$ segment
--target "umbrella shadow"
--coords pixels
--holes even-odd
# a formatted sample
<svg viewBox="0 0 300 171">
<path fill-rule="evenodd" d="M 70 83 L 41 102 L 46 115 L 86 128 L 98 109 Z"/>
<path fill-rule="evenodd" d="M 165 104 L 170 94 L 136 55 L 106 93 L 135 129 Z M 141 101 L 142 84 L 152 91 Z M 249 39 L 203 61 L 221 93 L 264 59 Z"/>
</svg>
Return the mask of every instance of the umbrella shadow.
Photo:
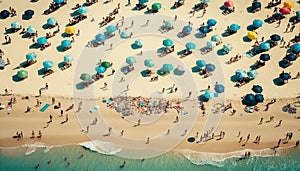
<svg viewBox="0 0 300 171">
<path fill-rule="evenodd" d="M 60 35 L 64 38 L 66 38 L 71 37 L 66 33 L 64 32 Z"/>
<path fill-rule="evenodd" d="M 162 68 L 158 70 L 157 70 L 156 74 L 160 76 L 164 76 L 168 74 L 162 70 Z"/>
<path fill-rule="evenodd" d="M 40 48 L 39 44 L 35 43 L 31 45 L 30 44 L 29 49 L 39 49 Z"/>
<path fill-rule="evenodd" d="M 29 38 L 30 34 L 28 33 L 23 34 L 21 37 L 24 38 Z"/>
<path fill-rule="evenodd" d="M 292 16 L 289 20 L 289 22 L 294 22 L 296 20 L 297 22 L 297 16 Z"/>
<path fill-rule="evenodd" d="M 135 6 L 130 10 L 133 11 L 137 11 L 137 7 Z"/>
<path fill-rule="evenodd" d="M 32 16 L 24 14 L 22 16 L 22 20 L 28 20 L 32 19 Z"/>
<path fill-rule="evenodd" d="M 60 68 L 64 67 L 65 62 L 63 62 L 65 61 L 61 62 L 57 65 L 59 69 Z"/>
<path fill-rule="evenodd" d="M 280 60 L 279 62 L 279 66 L 282 68 L 286 68 L 290 66 L 290 64 L 285 60 Z"/>
<path fill-rule="evenodd" d="M 174 75 L 180 76 L 184 74 L 185 72 L 186 71 L 182 71 L 177 68 L 174 70 L 173 71 Z"/>
<path fill-rule="evenodd" d="M 74 12 L 70 13 L 70 16 L 73 17 L 77 16 L 78 14 L 76 10 Z"/>
<path fill-rule="evenodd" d="M 148 74 L 148 69 L 146 69 L 140 72 L 142 77 L 148 77 L 147 72 Z"/>
<path fill-rule="evenodd" d="M 49 29 L 50 28 L 48 24 L 46 23 L 47 24 L 43 24 L 42 27 L 44 29 Z"/>
<path fill-rule="evenodd" d="M 224 32 L 220 35 L 223 37 L 227 37 L 233 34 L 229 34 L 231 33 L 224 31 L 226 32 Z"/>
<path fill-rule="evenodd" d="M 14 28 L 10 28 L 6 30 L 4 34 L 10 34 L 15 33 L 15 29 Z"/>
<path fill-rule="evenodd" d="M 184 53 L 185 49 L 182 50 L 177 52 L 177 55 L 180 56 Z"/>
<path fill-rule="evenodd" d="M 246 36 L 244 36 L 243 39 L 244 42 L 250 42 L 253 41 Z"/>
<path fill-rule="evenodd" d="M 102 3 L 104 4 L 108 4 L 109 2 L 109 0 L 107 0 Z"/>
<path fill-rule="evenodd" d="M 284 80 L 283 80 L 279 78 L 275 78 L 274 80 L 273 78 L 273 83 L 277 86 L 281 86 L 285 84 Z"/>
<path fill-rule="evenodd" d="M 83 90 L 85 87 L 85 83 L 83 82 L 78 83 L 76 85 L 76 89 L 79 90 Z"/>
<path fill-rule="evenodd" d="M 246 8 L 247 12 L 249 13 L 253 13 L 253 8 L 254 7 L 250 6 Z"/>
<path fill-rule="evenodd" d="M 222 48 L 217 51 L 217 55 L 222 56 L 227 55 L 225 54 L 229 54 Z"/>
<path fill-rule="evenodd" d="M 17 68 L 26 68 L 30 66 L 28 62 L 26 61 L 22 62 L 21 62 Z"/>
<path fill-rule="evenodd" d="M 223 5 L 218 8 L 223 11 L 228 8 L 224 5 Z"/>
<path fill-rule="evenodd" d="M 131 48 L 135 50 L 136 49 L 138 49 L 142 47 L 143 46 L 139 46 L 134 43 L 132 43 L 131 46 Z"/>
<path fill-rule="evenodd" d="M 166 49 L 165 47 L 164 47 L 159 48 L 157 49 L 157 53 L 162 53 L 167 50 Z"/>
<path fill-rule="evenodd" d="M 247 26 L 247 31 L 253 31 L 257 29 L 257 28 L 252 25 L 254 24 L 251 24 Z"/>
<path fill-rule="evenodd" d="M 194 33 L 195 38 L 205 38 L 206 36 L 207 35 L 200 32 L 199 32 L 195 34 Z"/>
<path fill-rule="evenodd" d="M 201 71 L 201 69 L 197 66 L 192 67 L 191 69 L 193 73 L 197 73 Z"/>
<path fill-rule="evenodd" d="M 65 52 L 64 48 L 60 45 L 56 47 L 57 51 L 60 52 Z"/>
<path fill-rule="evenodd" d="M 45 68 L 42 68 L 37 71 L 39 76 L 46 74 L 45 73 Z"/>
<path fill-rule="evenodd" d="M 234 83 L 239 81 L 239 79 L 236 75 L 232 75 L 230 78 L 231 81 L 234 82 Z"/>
<path fill-rule="evenodd" d="M 19 82 L 23 80 L 24 79 L 19 78 L 17 75 L 13 75 L 12 78 L 13 81 L 15 82 Z"/>
<path fill-rule="evenodd" d="M 201 96 L 198 96 L 198 100 L 201 102 L 208 102 L 210 100 L 203 95 L 199 95 Z"/>
</svg>

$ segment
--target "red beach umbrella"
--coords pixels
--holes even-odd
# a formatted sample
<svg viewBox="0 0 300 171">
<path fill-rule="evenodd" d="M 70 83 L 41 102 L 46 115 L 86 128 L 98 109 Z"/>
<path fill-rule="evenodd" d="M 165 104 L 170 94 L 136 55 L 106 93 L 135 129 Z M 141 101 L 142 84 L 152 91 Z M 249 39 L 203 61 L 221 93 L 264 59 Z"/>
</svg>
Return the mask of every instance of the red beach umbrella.
<svg viewBox="0 0 300 171">
<path fill-rule="evenodd" d="M 233 7 L 234 5 L 233 1 L 228 0 L 224 2 L 224 5 L 228 7 Z"/>
<path fill-rule="evenodd" d="M 279 8 L 281 9 L 279 10 L 281 14 L 287 15 L 285 14 L 290 14 L 291 10 L 292 9 L 285 7 L 281 7 L 283 8 Z"/>
</svg>

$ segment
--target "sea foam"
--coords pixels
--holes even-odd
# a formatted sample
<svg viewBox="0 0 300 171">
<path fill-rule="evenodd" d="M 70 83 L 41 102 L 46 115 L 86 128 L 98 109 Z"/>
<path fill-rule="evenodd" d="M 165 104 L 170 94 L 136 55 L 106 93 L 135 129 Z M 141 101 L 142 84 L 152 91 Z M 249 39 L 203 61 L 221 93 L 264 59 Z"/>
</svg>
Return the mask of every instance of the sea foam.
<svg viewBox="0 0 300 171">
<path fill-rule="evenodd" d="M 111 155 L 115 155 L 116 154 L 122 150 L 123 149 L 118 147 L 112 143 L 98 140 L 93 140 L 95 141 L 89 141 L 80 143 L 80 145 L 92 151 L 97 152 L 101 154 Z"/>
</svg>

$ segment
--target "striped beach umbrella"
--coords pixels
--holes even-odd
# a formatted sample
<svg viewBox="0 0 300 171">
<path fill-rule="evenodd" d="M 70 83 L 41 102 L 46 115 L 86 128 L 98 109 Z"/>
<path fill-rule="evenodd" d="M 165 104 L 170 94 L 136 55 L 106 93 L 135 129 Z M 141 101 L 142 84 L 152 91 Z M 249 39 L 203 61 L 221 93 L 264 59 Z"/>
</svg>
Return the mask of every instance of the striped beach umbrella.
<svg viewBox="0 0 300 171">
<path fill-rule="evenodd" d="M 247 72 L 247 76 L 251 79 L 252 79 L 256 78 L 258 74 L 257 70 L 251 70 Z"/>
<path fill-rule="evenodd" d="M 26 54 L 26 60 L 31 61 L 36 59 L 37 57 L 37 55 L 33 52 L 31 53 Z"/>
<path fill-rule="evenodd" d="M 69 55 L 65 55 L 64 58 L 64 62 L 70 63 L 71 62 L 74 60 L 73 56 L 68 54 Z"/>
<path fill-rule="evenodd" d="M 28 75 L 28 71 L 24 70 L 19 70 L 17 73 L 17 77 L 21 79 L 23 79 L 27 77 Z"/>
<path fill-rule="evenodd" d="M 21 25 L 19 21 L 16 21 L 11 23 L 11 28 L 18 29 L 22 26 Z"/>
<path fill-rule="evenodd" d="M 217 42 L 221 42 L 222 40 L 222 38 L 218 35 L 214 35 L 211 37 L 211 41 Z"/>
<path fill-rule="evenodd" d="M 57 22 L 58 21 L 54 18 L 48 18 L 47 20 L 47 24 L 53 26 L 55 26 Z"/>
<path fill-rule="evenodd" d="M 35 31 L 37 31 L 35 27 L 31 26 L 30 26 L 26 29 L 29 34 L 33 34 L 37 32 Z"/>
<path fill-rule="evenodd" d="M 223 47 L 223 49 L 227 52 L 231 51 L 233 47 L 232 46 L 231 44 L 224 44 Z"/>
<path fill-rule="evenodd" d="M 207 47 L 211 49 L 215 47 L 216 45 L 216 43 L 211 41 L 208 41 L 206 45 Z"/>
</svg>

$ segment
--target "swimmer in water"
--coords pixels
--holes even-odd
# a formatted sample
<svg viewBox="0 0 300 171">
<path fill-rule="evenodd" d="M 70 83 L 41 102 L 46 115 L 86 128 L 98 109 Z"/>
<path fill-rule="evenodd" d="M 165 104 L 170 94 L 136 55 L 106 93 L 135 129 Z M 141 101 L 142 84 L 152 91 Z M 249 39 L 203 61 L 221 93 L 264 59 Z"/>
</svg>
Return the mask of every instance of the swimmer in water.
<svg viewBox="0 0 300 171">
<path fill-rule="evenodd" d="M 121 166 L 120 165 L 121 168 L 125 167 L 126 163 L 126 162 L 125 160 Z"/>
</svg>

